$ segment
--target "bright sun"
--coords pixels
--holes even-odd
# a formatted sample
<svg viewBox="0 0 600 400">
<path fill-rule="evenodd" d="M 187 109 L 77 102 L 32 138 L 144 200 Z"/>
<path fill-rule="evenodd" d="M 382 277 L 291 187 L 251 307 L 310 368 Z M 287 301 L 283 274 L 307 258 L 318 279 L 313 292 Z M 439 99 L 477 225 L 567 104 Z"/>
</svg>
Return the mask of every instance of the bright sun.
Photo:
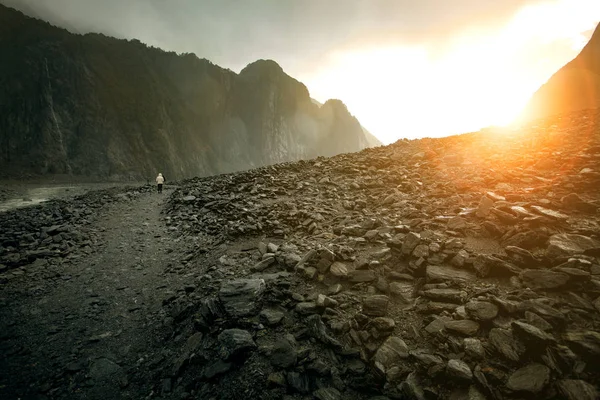
<svg viewBox="0 0 600 400">
<path fill-rule="evenodd" d="M 491 125 L 503 125 L 511 122 L 525 105 L 532 93 L 558 69 L 578 53 L 588 39 L 581 34 L 594 27 L 600 19 L 600 0 L 556 0 L 523 8 L 500 30 L 487 30 L 481 27 L 466 30 L 448 40 L 448 44 L 442 50 L 426 45 L 399 45 L 395 47 L 353 49 L 335 52 L 316 74 L 301 77 L 307 84 L 313 97 L 320 101 L 333 97 L 342 99 L 365 127 L 387 144 L 403 137 L 439 136 L 476 130 Z"/>
</svg>

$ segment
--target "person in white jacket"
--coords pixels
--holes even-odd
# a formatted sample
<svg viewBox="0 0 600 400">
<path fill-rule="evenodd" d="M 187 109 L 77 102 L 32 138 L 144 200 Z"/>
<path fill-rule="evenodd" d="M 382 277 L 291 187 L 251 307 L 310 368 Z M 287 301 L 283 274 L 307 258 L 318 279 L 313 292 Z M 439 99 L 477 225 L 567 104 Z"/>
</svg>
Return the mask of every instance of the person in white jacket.
<svg viewBox="0 0 600 400">
<path fill-rule="evenodd" d="M 165 180 L 161 173 L 159 173 L 156 179 L 158 193 L 162 193 L 163 183 L 164 185 Z"/>
</svg>

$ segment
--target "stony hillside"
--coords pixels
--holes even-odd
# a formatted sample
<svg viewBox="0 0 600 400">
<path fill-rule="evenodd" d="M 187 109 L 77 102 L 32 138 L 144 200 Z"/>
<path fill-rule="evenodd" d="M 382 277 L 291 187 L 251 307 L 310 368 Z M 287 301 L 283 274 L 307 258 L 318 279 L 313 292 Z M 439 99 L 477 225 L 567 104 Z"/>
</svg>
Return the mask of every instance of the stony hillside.
<svg viewBox="0 0 600 400">
<path fill-rule="evenodd" d="M 275 399 L 454 399 L 545 399 L 596 400 L 599 396 L 600 354 L 600 113 L 594 110 L 546 120 L 528 128 L 512 131 L 491 130 L 446 138 L 405 141 L 352 154 L 274 165 L 245 172 L 186 180 L 167 199 L 143 189 L 122 193 L 108 192 L 0 215 L 2 234 L 0 285 L 0 348 L 6 356 L 0 370 L 0 395 L 18 397 L 42 394 L 50 398 Z"/>
<path fill-rule="evenodd" d="M 554 74 L 533 96 L 522 115 L 524 119 L 535 119 L 549 116 L 569 113 L 578 110 L 592 109 L 600 107 L 600 26 L 599 24 L 590 40 L 578 56 Z"/>
<path fill-rule="evenodd" d="M 276 163 L 361 150 L 370 144 L 359 123 L 340 100 L 331 100 L 320 106 L 313 103 L 305 86 L 288 75 L 273 61 L 260 60 L 249 65 L 238 74 L 190 54 L 181 55 L 146 46 L 138 41 L 119 40 L 99 34 L 75 35 L 0 5 L 0 115 L 0 170 L 4 176 L 17 177 L 29 174 L 66 174 L 115 179 L 136 179 L 152 177 L 160 170 L 170 180 L 241 170 Z"/>
</svg>

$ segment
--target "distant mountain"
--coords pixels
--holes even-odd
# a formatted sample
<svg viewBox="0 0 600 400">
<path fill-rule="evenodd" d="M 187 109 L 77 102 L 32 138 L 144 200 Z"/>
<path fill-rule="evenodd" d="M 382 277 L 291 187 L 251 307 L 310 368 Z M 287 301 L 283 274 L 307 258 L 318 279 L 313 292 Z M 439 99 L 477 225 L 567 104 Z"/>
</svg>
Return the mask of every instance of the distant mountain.
<svg viewBox="0 0 600 400">
<path fill-rule="evenodd" d="M 563 67 L 550 78 L 532 97 L 523 114 L 524 119 L 533 119 L 580 110 L 600 107 L 600 24 L 595 30 L 590 40 L 577 57 Z"/>
<path fill-rule="evenodd" d="M 249 65 L 238 74 L 190 54 L 179 55 L 148 46 L 136 40 L 119 40 L 100 34 L 77 35 L 0 5 L 0 174 L 6 177 L 27 174 L 68 174 L 119 179 L 152 177 L 159 171 L 171 179 L 236 171 L 275 163 L 357 151 L 371 146 L 373 142 L 340 100 L 330 100 L 321 106 L 313 103 L 305 86 L 285 73 L 275 61 L 259 60 Z"/>
</svg>

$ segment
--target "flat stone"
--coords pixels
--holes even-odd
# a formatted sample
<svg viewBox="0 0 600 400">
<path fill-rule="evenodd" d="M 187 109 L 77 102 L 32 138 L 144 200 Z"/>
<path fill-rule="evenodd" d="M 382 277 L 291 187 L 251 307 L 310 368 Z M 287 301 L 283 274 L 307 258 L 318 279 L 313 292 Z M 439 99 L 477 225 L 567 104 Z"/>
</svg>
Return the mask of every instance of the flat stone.
<svg viewBox="0 0 600 400">
<path fill-rule="evenodd" d="M 549 218 L 554 220 L 565 221 L 570 217 L 567 215 L 554 210 L 549 209 L 539 206 L 531 206 L 530 208 L 535 212 L 541 215 Z"/>
<path fill-rule="evenodd" d="M 600 312 L 600 297 L 598 297 L 595 301 L 594 299 L 593 305 L 598 312 Z"/>
<path fill-rule="evenodd" d="M 125 370 L 120 366 L 114 362 L 106 358 L 100 358 L 93 361 L 90 366 L 89 375 L 94 381 L 112 384 L 117 383 L 122 388 L 128 385 L 128 379 Z"/>
<path fill-rule="evenodd" d="M 466 338 L 463 340 L 463 344 L 466 355 L 474 359 L 483 359 L 485 356 L 485 351 L 480 340 L 476 338 Z"/>
<path fill-rule="evenodd" d="M 524 322 L 520 321 L 514 321 L 511 325 L 513 330 L 513 334 L 517 336 L 520 339 L 526 344 L 527 348 L 535 347 L 542 348 L 547 344 L 555 341 L 554 337 L 550 334 L 545 332 L 534 326 Z"/>
<path fill-rule="evenodd" d="M 399 389 L 404 397 L 403 398 L 414 400 L 426 400 L 424 389 L 418 377 L 417 373 L 413 371 L 407 377 L 400 385 Z"/>
<path fill-rule="evenodd" d="M 541 289 L 556 289 L 565 286 L 569 281 L 569 275 L 561 272 L 555 272 L 550 270 L 540 269 L 529 269 L 521 271 L 520 278 L 523 281 L 524 285 L 534 290 Z"/>
<path fill-rule="evenodd" d="M 416 246 L 412 253 L 413 257 L 419 258 L 423 257 L 425 258 L 429 256 L 429 246 L 425 244 L 421 244 Z"/>
<path fill-rule="evenodd" d="M 478 205 L 477 212 L 476 210 L 476 215 L 481 218 L 487 217 L 490 213 L 491 209 L 494 205 L 494 201 L 487 196 L 482 196 Z"/>
<path fill-rule="evenodd" d="M 406 303 L 411 303 L 414 299 L 413 293 L 414 291 L 414 286 L 412 283 L 404 282 L 393 282 L 389 284 L 389 292 L 398 298 L 402 301 Z"/>
<path fill-rule="evenodd" d="M 471 301 L 465 304 L 465 309 L 470 317 L 478 321 L 486 321 L 494 319 L 498 314 L 498 308 L 495 304 L 484 301 Z"/>
<path fill-rule="evenodd" d="M 593 331 L 569 331 L 563 335 L 563 339 L 565 339 L 575 351 L 587 358 L 595 358 L 600 357 L 600 333 Z"/>
<path fill-rule="evenodd" d="M 480 254 L 473 260 L 473 267 L 479 277 L 498 276 L 516 275 L 520 273 L 521 269 L 501 259 L 490 255 Z"/>
<path fill-rule="evenodd" d="M 480 325 L 476 322 L 471 320 L 454 320 L 445 322 L 445 329 L 454 332 L 464 335 L 471 336 L 476 334 L 479 329 Z"/>
<path fill-rule="evenodd" d="M 423 296 L 433 300 L 445 302 L 451 302 L 461 304 L 467 296 L 467 292 L 455 289 L 450 289 L 440 288 L 438 289 L 431 289 L 423 291 L 422 294 Z"/>
<path fill-rule="evenodd" d="M 450 219 L 449 219 L 447 223 L 447 229 L 453 231 L 461 230 L 467 228 L 468 225 L 466 220 L 464 218 L 460 217 L 454 217 Z"/>
<path fill-rule="evenodd" d="M 336 389 L 331 387 L 326 387 L 328 388 L 323 388 L 319 389 L 314 392 L 313 391 L 313 396 L 318 400 L 338 400 L 342 399 L 341 393 Z"/>
<path fill-rule="evenodd" d="M 537 299 L 533 299 L 529 300 L 524 300 L 518 304 L 518 310 L 522 312 L 528 311 L 533 312 L 545 319 L 549 322 L 554 325 L 562 326 L 566 323 L 566 319 L 563 313 L 550 306 L 546 304 L 542 301 Z"/>
<path fill-rule="evenodd" d="M 378 317 L 376 318 L 375 318 L 371 321 L 371 325 L 377 330 L 381 332 L 386 332 L 393 331 L 393 330 L 395 326 L 395 322 L 392 318 L 382 317 Z"/>
<path fill-rule="evenodd" d="M 259 271 L 259 272 L 264 270 L 275 263 L 275 258 L 273 257 L 267 257 L 254 265 L 251 269 L 254 271 Z"/>
<path fill-rule="evenodd" d="M 261 321 L 267 325 L 272 326 L 279 324 L 285 315 L 285 313 L 281 311 L 272 309 L 263 309 L 260 314 L 260 317 Z"/>
<path fill-rule="evenodd" d="M 456 359 L 452 359 L 447 362 L 446 370 L 449 376 L 463 380 L 471 380 L 473 376 L 472 372 L 469 366 L 464 361 Z"/>
<path fill-rule="evenodd" d="M 313 314 L 317 312 L 317 304 L 314 302 L 301 302 L 296 305 L 295 310 L 298 313 L 302 315 L 308 315 Z"/>
<path fill-rule="evenodd" d="M 507 388 L 517 392 L 539 393 L 548 385 L 550 378 L 550 369 L 544 365 L 536 363 L 532 363 L 515 371 L 509 378 L 507 384 Z"/>
<path fill-rule="evenodd" d="M 598 242 L 586 236 L 574 234 L 556 234 L 549 238 L 545 254 L 547 258 L 552 259 L 566 258 L 574 255 L 583 253 L 585 250 L 600 246 Z"/>
<path fill-rule="evenodd" d="M 408 347 L 402 339 L 396 336 L 391 336 L 379 347 L 373 359 L 376 368 L 378 368 L 384 374 L 389 368 L 393 366 L 399 361 L 408 357 Z"/>
<path fill-rule="evenodd" d="M 528 311 L 525 311 L 524 315 L 525 315 L 526 320 L 529 324 L 534 326 L 543 331 L 548 331 L 552 329 L 552 325 L 547 322 L 547 321 L 536 314 L 532 312 Z"/>
<path fill-rule="evenodd" d="M 255 349 L 256 345 L 250 333 L 244 330 L 234 328 L 232 329 L 225 330 L 219 334 L 218 339 L 221 346 L 221 357 L 226 360 L 246 353 L 251 350 Z"/>
<path fill-rule="evenodd" d="M 405 236 L 401 249 L 402 253 L 406 255 L 410 255 L 414 250 L 419 243 L 420 243 L 421 239 L 420 235 L 418 233 L 410 232 Z"/>
<path fill-rule="evenodd" d="M 465 249 L 461 250 L 451 259 L 450 263 L 454 266 L 461 268 L 464 266 L 466 262 L 469 258 L 469 254 Z"/>
<path fill-rule="evenodd" d="M 449 317 L 440 317 L 436 318 L 425 327 L 425 331 L 431 334 L 437 334 L 443 331 L 445 327 L 446 322 L 451 321 L 453 320 Z"/>
<path fill-rule="evenodd" d="M 265 288 L 265 281 L 262 279 L 236 279 L 238 280 L 227 281 L 222 284 L 219 293 L 219 298 L 226 312 L 233 317 L 242 317 L 254 315 L 260 310 L 262 298 Z"/>
<path fill-rule="evenodd" d="M 362 304 L 362 312 L 366 315 L 377 317 L 383 317 L 387 315 L 387 310 L 389 302 L 389 298 L 384 295 L 373 295 L 364 298 Z"/>
<path fill-rule="evenodd" d="M 349 273 L 349 280 L 351 283 L 355 283 L 370 282 L 375 281 L 377 278 L 374 271 L 370 270 L 354 270 Z"/>
<path fill-rule="evenodd" d="M 512 331 L 506 329 L 494 328 L 490 330 L 488 337 L 489 342 L 491 343 L 498 352 L 508 359 L 517 362 L 520 360 L 521 355 L 525 352 L 525 348 L 523 344 L 514 338 Z"/>
<path fill-rule="evenodd" d="M 270 360 L 271 363 L 274 367 L 286 369 L 295 365 L 297 360 L 297 353 L 294 345 L 293 345 L 286 339 L 279 339 L 274 345 L 271 353 Z"/>
<path fill-rule="evenodd" d="M 417 350 L 411 351 L 408 354 L 416 359 L 425 366 L 438 365 L 444 364 L 441 357 L 432 354 L 424 350 Z"/>
<path fill-rule="evenodd" d="M 446 266 L 438 265 L 428 265 L 426 268 L 426 272 L 427 282 L 453 281 L 464 282 L 470 282 L 475 280 L 476 276 L 472 273 L 468 271 L 462 269 L 458 269 Z"/>
<path fill-rule="evenodd" d="M 342 262 L 336 261 L 330 266 L 329 271 L 330 274 L 336 277 L 342 278 L 346 278 L 348 275 L 348 270 L 347 265 Z"/>
<path fill-rule="evenodd" d="M 215 377 L 223 374 L 227 372 L 232 368 L 233 364 L 222 360 L 217 360 L 217 361 L 209 365 L 204 369 L 203 374 L 204 379 L 211 379 Z"/>
<path fill-rule="evenodd" d="M 586 381 L 573 379 L 564 379 L 558 381 L 557 385 L 556 385 L 559 391 L 564 397 L 567 400 L 596 400 L 600 398 L 600 395 L 596 387 Z"/>
<path fill-rule="evenodd" d="M 302 394 L 308 394 L 310 391 L 310 383 L 309 378 L 306 374 L 293 371 L 287 372 L 287 382 L 290 387 L 294 389 L 298 392 Z"/>
</svg>

